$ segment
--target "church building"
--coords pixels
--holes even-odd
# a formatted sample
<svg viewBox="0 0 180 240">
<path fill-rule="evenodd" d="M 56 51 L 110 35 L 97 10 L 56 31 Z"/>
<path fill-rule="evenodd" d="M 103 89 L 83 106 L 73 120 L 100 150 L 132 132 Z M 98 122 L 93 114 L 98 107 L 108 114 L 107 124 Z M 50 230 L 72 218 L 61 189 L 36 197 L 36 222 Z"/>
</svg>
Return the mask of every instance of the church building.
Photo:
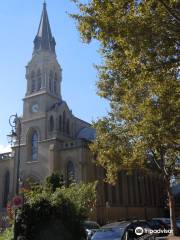
<svg viewBox="0 0 180 240">
<path fill-rule="evenodd" d="M 122 171 L 119 175 L 117 186 L 113 186 L 106 184 L 103 180 L 105 174 L 103 169 L 94 165 L 93 156 L 89 148 L 89 143 L 95 139 L 95 131 L 88 122 L 82 120 L 73 115 L 67 104 L 62 98 L 61 91 L 62 73 L 62 69 L 57 59 L 55 46 L 56 42 L 52 34 L 45 3 L 44 2 L 42 14 L 37 34 L 34 40 L 34 48 L 32 58 L 26 67 L 26 74 L 27 86 L 25 95 L 23 101 L 23 113 L 20 119 L 21 124 L 20 155 L 20 181 L 25 182 L 28 178 L 38 182 L 43 182 L 45 178 L 54 172 L 60 171 L 64 177 L 64 181 L 68 184 L 73 175 L 75 182 L 92 182 L 96 180 L 100 180 L 97 192 L 97 208 L 92 217 L 101 222 L 123 218 L 132 217 L 137 217 L 142 218 L 156 216 L 161 216 L 163 213 L 163 191 L 161 178 L 157 176 L 153 178 L 148 176 L 140 175 L 137 171 L 131 176 Z M 15 183 L 18 158 L 18 146 L 16 143 L 11 154 L 9 153 L 0 155 L 0 212 L 5 211 L 6 203 L 11 199 L 15 191 Z M 16 125 L 17 131 L 20 126 Z"/>
</svg>

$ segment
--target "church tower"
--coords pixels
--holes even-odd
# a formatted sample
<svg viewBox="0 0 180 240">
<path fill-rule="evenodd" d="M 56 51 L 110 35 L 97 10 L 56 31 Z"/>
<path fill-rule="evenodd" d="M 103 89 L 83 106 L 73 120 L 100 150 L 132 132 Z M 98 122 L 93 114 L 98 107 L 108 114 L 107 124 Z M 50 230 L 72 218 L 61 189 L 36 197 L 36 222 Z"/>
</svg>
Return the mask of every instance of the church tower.
<svg viewBox="0 0 180 240">
<path fill-rule="evenodd" d="M 82 173 L 79 163 L 83 157 L 84 152 L 81 148 L 85 144 L 79 139 L 94 136 L 89 123 L 75 117 L 64 100 L 62 100 L 61 93 L 62 70 L 57 60 L 55 47 L 56 43 L 51 30 L 47 12 L 46 3 L 44 3 L 42 13 L 38 30 L 34 40 L 34 46 L 32 58 L 26 67 L 26 73 L 27 87 L 24 99 L 23 100 L 23 113 L 21 121 L 22 129 L 21 134 L 20 175 L 23 182 L 30 177 L 39 181 L 43 181 L 45 177 L 49 175 L 54 171 L 64 172 L 68 180 L 68 172 L 73 172 L 76 179 L 82 179 Z M 17 145 L 14 148 L 17 158 Z"/>
<path fill-rule="evenodd" d="M 61 101 L 61 68 L 57 60 L 55 48 L 56 44 L 54 37 L 52 35 L 51 28 L 49 22 L 48 15 L 46 7 L 46 3 L 43 4 L 43 9 L 41 18 L 37 34 L 34 40 L 34 49 L 31 61 L 28 64 L 26 68 L 27 89 L 24 101 L 24 106 L 23 117 L 24 119 L 35 118 L 42 116 L 54 103 Z"/>
</svg>

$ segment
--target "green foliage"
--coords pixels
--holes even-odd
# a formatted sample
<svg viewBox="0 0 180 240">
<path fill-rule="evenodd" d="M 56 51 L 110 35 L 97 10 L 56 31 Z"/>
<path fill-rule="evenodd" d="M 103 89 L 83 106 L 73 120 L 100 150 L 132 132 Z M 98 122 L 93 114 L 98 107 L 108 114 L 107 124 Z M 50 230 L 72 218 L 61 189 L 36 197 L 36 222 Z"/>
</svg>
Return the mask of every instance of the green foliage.
<svg viewBox="0 0 180 240">
<path fill-rule="evenodd" d="M 4 233 L 0 234 L 0 240 L 12 240 L 13 236 L 13 229 L 11 228 L 9 229 L 7 229 Z"/>
<path fill-rule="evenodd" d="M 91 183 L 85 184 L 83 183 L 75 184 L 76 183 L 72 184 L 67 188 L 63 188 L 55 193 L 58 195 L 60 193 L 68 199 L 74 203 L 77 210 L 78 211 L 82 213 L 86 216 L 88 216 L 91 210 L 95 207 L 96 203 L 96 189 L 97 183 Z"/>
<path fill-rule="evenodd" d="M 22 211 L 19 211 L 18 220 L 18 231 L 19 235 L 25 236 L 27 240 L 32 240 L 50 239 L 50 236 L 55 236 L 55 239 L 60 240 L 79 240 L 84 239 L 85 235 L 83 223 L 87 216 L 90 210 L 94 205 L 96 199 L 95 184 L 74 184 L 67 188 L 63 187 L 59 188 L 52 192 L 52 188 L 47 187 L 47 185 L 36 187 L 26 192 L 25 197 L 25 203 L 23 207 Z M 48 179 L 54 179 L 54 174 L 51 175 Z"/>
<path fill-rule="evenodd" d="M 47 187 L 51 188 L 51 189 L 53 192 L 57 189 L 55 188 L 59 188 L 63 186 L 64 184 L 63 179 L 63 175 L 62 175 L 58 173 L 52 173 L 52 175 L 47 177 L 46 179 L 46 183 Z"/>
<path fill-rule="evenodd" d="M 108 181 L 113 182 L 116 178 L 116 173 L 122 168 L 140 168 L 147 169 L 150 161 L 169 181 L 171 176 L 177 174 L 177 168 L 176 161 L 179 155 L 180 147 L 179 137 L 180 135 L 180 89 L 179 73 L 180 53 L 180 40 L 179 28 L 180 24 L 178 17 L 179 1 L 173 0 L 164 1 L 146 0 L 137 1 L 133 0 L 126 1 L 122 0 L 93 0 L 86 4 L 81 4 L 80 1 L 75 1 L 80 10 L 80 14 L 71 15 L 78 21 L 78 28 L 84 41 L 89 42 L 93 39 L 99 40 L 101 47 L 101 54 L 104 60 L 104 64 L 97 67 L 99 74 L 99 80 L 97 83 L 99 95 L 109 100 L 111 108 L 109 115 L 95 123 L 97 134 L 96 140 L 92 146 L 92 149 L 96 154 L 98 162 L 107 170 Z"/>
<path fill-rule="evenodd" d="M 98 91 L 99 96 L 103 97 L 110 102 L 111 111 L 107 117 L 100 120 L 94 124 L 96 130 L 97 136 L 95 141 L 91 147 L 97 157 L 97 162 L 107 170 L 107 178 L 109 182 L 115 182 L 119 170 L 123 168 L 130 169 L 141 168 L 151 172 L 157 170 L 159 174 L 163 175 L 169 198 L 170 214 L 172 218 L 172 222 L 174 233 L 176 228 L 173 195 L 170 186 L 170 180 L 173 175 L 177 175 L 180 170 L 177 161 L 180 155 L 180 75 L 179 71 L 180 61 L 180 1 L 174 0 L 92 0 L 86 4 L 79 0 L 74 0 L 81 13 L 72 15 L 77 20 L 80 33 L 83 40 L 88 43 L 93 39 L 99 40 L 101 48 L 100 51 L 104 61 L 102 65 L 97 67 L 99 75 L 99 79 L 97 83 Z"/>
</svg>

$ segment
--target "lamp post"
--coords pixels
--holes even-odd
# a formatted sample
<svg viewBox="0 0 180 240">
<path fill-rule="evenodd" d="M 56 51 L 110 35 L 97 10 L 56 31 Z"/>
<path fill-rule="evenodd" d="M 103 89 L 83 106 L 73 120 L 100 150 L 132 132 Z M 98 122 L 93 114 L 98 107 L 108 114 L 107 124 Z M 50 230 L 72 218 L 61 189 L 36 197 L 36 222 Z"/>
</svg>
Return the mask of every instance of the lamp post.
<svg viewBox="0 0 180 240">
<path fill-rule="evenodd" d="M 20 153 L 21 135 L 21 120 L 17 115 L 11 115 L 9 119 L 9 123 L 12 129 L 11 128 L 11 132 L 8 136 L 7 134 L 8 139 L 11 144 L 11 146 L 17 146 L 18 149 L 17 154 L 17 167 L 15 175 L 15 193 L 17 197 L 19 194 L 19 187 L 20 163 Z M 14 240 L 17 240 L 18 236 L 17 235 L 17 209 L 15 209 L 15 213 L 14 230 Z"/>
</svg>

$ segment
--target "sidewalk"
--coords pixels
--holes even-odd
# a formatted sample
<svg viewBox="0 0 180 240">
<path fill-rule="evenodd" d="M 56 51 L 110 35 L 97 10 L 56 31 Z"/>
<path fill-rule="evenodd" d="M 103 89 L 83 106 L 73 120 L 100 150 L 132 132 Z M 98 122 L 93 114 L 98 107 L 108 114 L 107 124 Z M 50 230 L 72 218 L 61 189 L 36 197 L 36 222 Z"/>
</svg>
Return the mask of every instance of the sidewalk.
<svg viewBox="0 0 180 240">
<path fill-rule="evenodd" d="M 180 240 L 180 236 L 178 237 L 168 237 L 165 239 L 170 240 Z"/>
</svg>

